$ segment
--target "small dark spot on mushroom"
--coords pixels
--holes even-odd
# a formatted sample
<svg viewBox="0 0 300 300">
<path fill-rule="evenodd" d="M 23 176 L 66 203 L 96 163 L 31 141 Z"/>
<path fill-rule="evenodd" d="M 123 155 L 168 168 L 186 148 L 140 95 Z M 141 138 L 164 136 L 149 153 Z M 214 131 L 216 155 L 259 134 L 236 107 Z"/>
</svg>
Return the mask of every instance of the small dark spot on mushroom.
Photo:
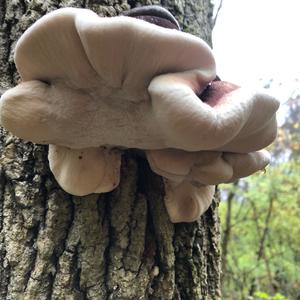
<svg viewBox="0 0 300 300">
<path fill-rule="evenodd" d="M 44 84 L 49 85 L 51 85 L 51 82 L 47 80 L 41 80 Z"/>
<path fill-rule="evenodd" d="M 81 160 L 83 157 L 81 155 L 77 158 Z"/>
</svg>

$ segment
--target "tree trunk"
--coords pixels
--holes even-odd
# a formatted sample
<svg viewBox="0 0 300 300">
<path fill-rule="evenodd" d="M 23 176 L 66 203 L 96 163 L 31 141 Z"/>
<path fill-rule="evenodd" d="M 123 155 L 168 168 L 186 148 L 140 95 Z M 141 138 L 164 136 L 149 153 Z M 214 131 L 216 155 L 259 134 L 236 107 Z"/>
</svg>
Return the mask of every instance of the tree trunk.
<svg viewBox="0 0 300 300">
<path fill-rule="evenodd" d="M 168 219 L 163 200 L 164 194 L 162 179 L 151 172 L 145 159 L 131 149 L 122 156 L 121 185 L 113 192 L 99 195 L 95 194 L 84 197 L 74 197 L 61 190 L 49 170 L 47 158 L 47 147 L 37 145 L 18 139 L 0 128 L 0 299 L 220 299 L 220 274 L 219 223 L 216 200 L 199 221 L 189 224 L 172 224 Z M 19 79 L 13 61 L 13 51 L 16 41 L 28 26 L 43 15 L 55 9 L 68 6 L 89 8 L 103 16 L 113 16 L 138 4 L 133 0 L 50 0 L 44 1 L 0 0 L 0 92 L 15 85 Z M 167 7 L 178 19 L 183 29 L 211 42 L 211 21 L 212 7 L 209 0 L 174 0 L 142 0 L 138 5 L 158 4 Z"/>
</svg>

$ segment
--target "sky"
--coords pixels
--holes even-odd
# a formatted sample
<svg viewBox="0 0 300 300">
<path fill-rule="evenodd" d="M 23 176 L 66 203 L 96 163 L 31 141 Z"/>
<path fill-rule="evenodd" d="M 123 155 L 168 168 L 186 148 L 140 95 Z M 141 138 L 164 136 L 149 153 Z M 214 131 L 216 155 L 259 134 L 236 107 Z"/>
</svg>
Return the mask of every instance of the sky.
<svg viewBox="0 0 300 300">
<path fill-rule="evenodd" d="M 224 80 L 230 81 L 245 86 L 261 87 L 266 85 L 272 78 L 271 91 L 283 104 L 293 92 L 300 93 L 300 0 L 223 0 L 222 6 L 217 19 L 216 25 L 213 32 L 213 50 L 216 58 L 218 75 Z M 221 0 L 215 0 L 215 8 Z"/>
</svg>

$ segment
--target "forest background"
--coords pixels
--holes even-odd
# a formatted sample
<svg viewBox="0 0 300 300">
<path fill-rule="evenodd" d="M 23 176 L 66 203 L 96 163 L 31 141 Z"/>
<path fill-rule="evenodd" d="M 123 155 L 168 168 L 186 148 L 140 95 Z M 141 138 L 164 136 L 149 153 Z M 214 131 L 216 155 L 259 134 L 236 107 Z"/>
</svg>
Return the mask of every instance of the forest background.
<svg viewBox="0 0 300 300">
<path fill-rule="evenodd" d="M 272 156 L 272 163 L 265 171 L 230 185 L 220 186 L 222 199 L 220 207 L 222 226 L 222 265 L 223 269 L 222 280 L 223 299 L 241 299 L 300 300 L 300 148 L 300 92 L 299 79 L 300 61 L 298 57 L 300 50 L 300 43 L 295 37 L 300 27 L 300 22 L 296 15 L 300 9 L 299 1 L 290 0 L 286 1 L 247 1 L 225 0 L 215 2 L 216 25 L 214 31 L 214 49 L 217 61 L 218 73 L 222 79 L 257 88 L 265 88 L 282 102 L 278 115 L 279 130 L 277 140 L 269 149 Z"/>
</svg>

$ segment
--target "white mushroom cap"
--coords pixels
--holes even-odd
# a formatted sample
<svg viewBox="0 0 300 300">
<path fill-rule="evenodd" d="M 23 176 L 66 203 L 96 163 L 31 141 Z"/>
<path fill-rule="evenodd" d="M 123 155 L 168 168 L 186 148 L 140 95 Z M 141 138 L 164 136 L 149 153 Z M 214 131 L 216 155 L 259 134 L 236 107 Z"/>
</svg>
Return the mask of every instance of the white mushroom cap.
<svg viewBox="0 0 300 300">
<path fill-rule="evenodd" d="M 146 149 L 176 148 L 191 151 L 219 149 L 224 151 L 243 152 L 255 151 L 269 144 L 276 134 L 275 112 L 278 107 L 278 100 L 264 94 L 255 94 L 239 89 L 224 93 L 217 101 L 201 102 L 198 97 L 215 77 L 215 63 L 211 50 L 202 40 L 186 33 L 160 27 L 135 18 L 125 17 L 101 18 L 91 11 L 83 9 L 68 8 L 58 10 L 43 17 L 27 30 L 17 43 L 15 54 L 16 67 L 25 83 L 2 95 L 0 103 L 0 117 L 4 126 L 19 136 L 39 143 L 43 142 L 75 148 L 97 147 L 107 145 Z M 40 134 L 48 137 L 37 138 L 36 133 L 23 127 L 26 121 L 34 127 L 41 127 Z M 34 105 L 35 101 L 39 103 L 47 98 L 47 105 Z M 15 117 L 5 113 L 15 110 Z M 34 114 L 44 116 L 41 118 L 30 118 Z M 22 102 L 22 98 L 32 100 Z M 26 109 L 31 112 L 23 114 Z M 37 81 L 41 81 L 39 89 Z"/>
<path fill-rule="evenodd" d="M 161 129 L 165 134 L 167 138 L 169 148 L 177 148 L 190 151 L 209 150 L 220 150 L 236 152 L 246 152 L 255 151 L 268 145 L 276 138 L 277 127 L 275 115 L 280 103 L 273 97 L 267 94 L 250 92 L 242 88 L 237 88 L 235 85 L 230 92 L 222 86 L 228 83 L 215 81 L 213 84 L 217 89 L 226 91 L 220 94 L 217 99 L 214 98 L 205 102 L 200 101 L 198 95 L 204 90 L 201 84 L 202 76 L 196 71 L 187 71 L 189 72 L 162 75 L 154 78 L 150 84 L 149 91 L 151 96 L 154 113 L 156 117 L 156 122 L 161 125 Z"/>
<path fill-rule="evenodd" d="M 196 182 L 203 185 L 212 185 L 234 181 L 238 178 L 245 177 L 265 168 L 268 164 L 270 160 L 270 154 L 265 150 L 245 154 L 235 153 L 225 153 L 213 151 L 188 152 L 186 151 L 171 149 L 165 149 L 163 150 L 157 150 L 145 151 L 151 168 L 154 172 L 174 182 L 180 183 L 185 180 L 192 182 Z"/>
<path fill-rule="evenodd" d="M 64 145 L 68 135 L 77 134 L 78 139 L 86 133 L 84 131 L 78 132 L 72 126 L 72 120 L 74 127 L 80 126 L 81 117 L 84 112 L 86 117 L 92 117 L 92 111 L 94 107 L 87 95 L 84 95 L 79 91 L 67 89 L 64 87 L 57 88 L 38 80 L 32 81 L 26 81 L 21 83 L 17 86 L 5 92 L 0 99 L 0 124 L 19 137 L 41 144 L 48 144 L 55 139 L 60 144 Z M 66 105 L 65 98 L 70 98 L 70 105 Z M 86 129 L 83 125 L 82 130 Z"/>
<path fill-rule="evenodd" d="M 109 192 L 119 185 L 120 177 L 120 173 L 121 155 L 119 151 L 105 148 L 90 148 L 78 150 L 68 148 L 60 146 L 49 145 L 49 154 L 48 156 L 50 168 L 60 186 L 67 192 L 74 195 L 81 196 L 93 193 L 98 193 Z"/>
<path fill-rule="evenodd" d="M 197 187 L 186 181 L 182 182 L 181 184 L 177 185 L 168 180 L 165 180 L 165 189 L 166 193 L 165 198 L 165 205 L 171 222 L 175 223 L 182 222 L 192 222 L 197 220 L 209 207 L 212 201 L 215 190 L 215 186 L 201 186 Z"/>
<path fill-rule="evenodd" d="M 246 177 L 260 170 L 264 170 L 264 169 L 270 162 L 271 158 L 269 152 L 265 150 L 261 150 L 259 151 L 245 154 L 233 153 L 223 153 L 223 157 L 226 162 L 231 166 L 233 170 L 233 174 L 231 178 L 226 182 L 233 182 L 240 178 Z"/>
<path fill-rule="evenodd" d="M 264 150 L 256 152 L 243 154 L 237 153 L 226 153 L 211 151 L 189 152 L 181 150 L 168 149 L 162 150 L 152 150 L 146 152 L 149 163 L 152 170 L 165 178 L 166 196 L 165 200 L 167 208 L 173 222 L 180 222 L 193 221 L 198 218 L 209 206 L 213 198 L 212 185 L 223 183 L 233 182 L 239 178 L 248 176 L 260 170 L 264 169 L 269 162 L 270 158 L 268 152 Z M 182 208 L 182 216 L 180 211 Z M 196 205 L 199 208 L 195 209 Z"/>
<path fill-rule="evenodd" d="M 3 95 L 0 102 L 0 118 L 6 120 L 4 126 L 21 137 L 41 144 L 45 139 L 36 136 L 34 132 L 23 127 L 26 120 L 33 126 L 49 129 L 51 135 L 47 136 L 47 143 L 76 148 L 98 147 L 102 145 L 107 145 L 149 149 L 163 148 L 170 143 L 163 134 L 159 134 L 161 125 L 157 123 L 153 110 L 148 90 L 149 83 L 156 76 L 163 73 L 194 70 L 201 79 L 201 89 L 205 88 L 209 82 L 215 78 L 215 62 L 211 51 L 207 44 L 197 37 L 172 29 L 162 28 L 144 21 L 128 17 L 101 18 L 91 11 L 83 9 L 68 8 L 55 11 L 41 18 L 24 33 L 18 42 L 15 51 L 15 63 L 24 83 L 14 88 L 12 92 Z M 36 111 L 35 101 L 39 102 L 44 100 L 49 104 Z M 3 102 L 10 111 L 15 110 L 15 117 L 6 114 L 2 108 Z M 25 110 L 30 110 L 19 122 L 18 117 Z M 41 119 L 31 118 L 35 113 L 43 115 Z M 36 88 L 39 80 L 42 88 Z M 22 97 L 31 101 L 22 101 Z"/>
</svg>

